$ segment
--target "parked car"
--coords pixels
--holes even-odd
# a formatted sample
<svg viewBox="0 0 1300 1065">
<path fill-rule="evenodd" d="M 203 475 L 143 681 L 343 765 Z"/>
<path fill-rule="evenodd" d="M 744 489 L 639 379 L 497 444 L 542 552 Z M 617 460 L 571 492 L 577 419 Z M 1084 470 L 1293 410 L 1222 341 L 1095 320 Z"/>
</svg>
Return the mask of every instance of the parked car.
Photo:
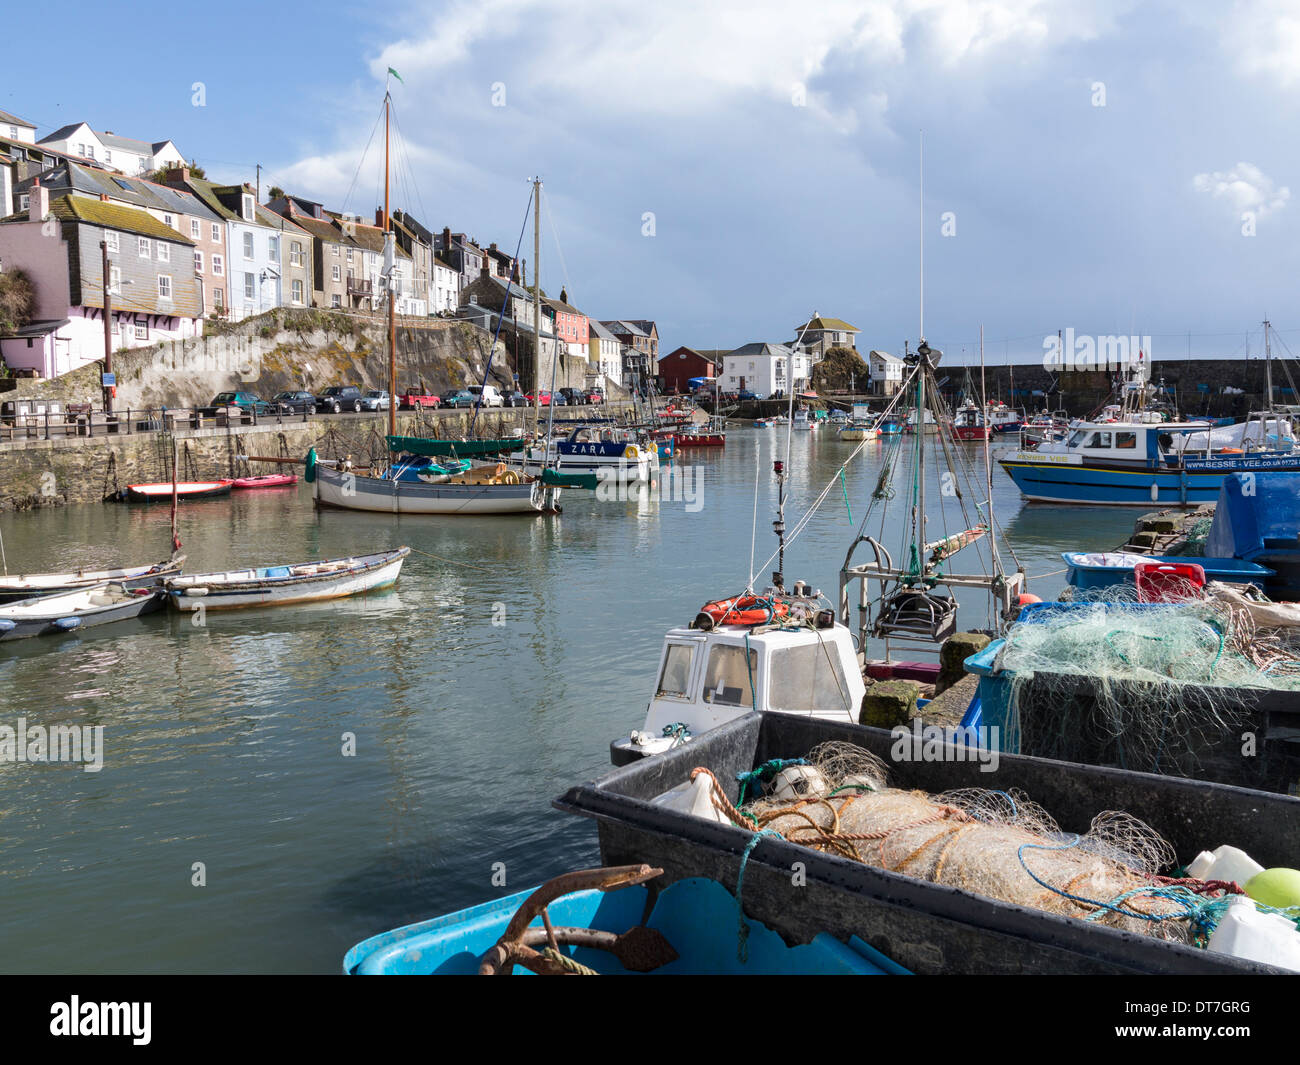
<svg viewBox="0 0 1300 1065">
<path fill-rule="evenodd" d="M 299 413 L 314 414 L 317 408 L 316 399 L 310 392 L 302 391 L 283 391 L 276 394 L 271 402 L 275 404 L 282 413 Z"/>
<path fill-rule="evenodd" d="M 450 395 L 443 393 L 443 406 L 454 408 L 473 408 L 476 404 L 479 398 L 467 389 L 451 390 Z"/>
<path fill-rule="evenodd" d="M 208 407 L 201 409 L 202 413 L 214 415 L 221 411 L 229 412 L 231 408 L 238 408 L 245 413 L 257 416 L 278 414 L 278 406 L 261 399 L 253 393 L 242 391 L 220 392 Z"/>
<path fill-rule="evenodd" d="M 737 394 L 737 399 L 740 401 L 754 401 L 760 398 L 758 395 L 751 391 L 746 389 L 742 389 Z"/>
<path fill-rule="evenodd" d="M 437 394 L 424 393 L 417 390 L 409 389 L 399 396 L 399 408 L 405 410 L 412 410 L 420 408 L 429 408 L 436 409 L 441 405 L 441 397 Z"/>
<path fill-rule="evenodd" d="M 605 398 L 603 392 L 599 389 L 591 389 L 586 396 L 587 403 L 593 405 L 605 403 Z"/>
<path fill-rule="evenodd" d="M 360 412 L 362 408 L 362 394 L 358 386 L 333 386 L 328 388 L 316 398 L 318 409 L 335 413 L 345 410 Z"/>
<path fill-rule="evenodd" d="M 528 397 L 521 392 L 516 390 L 503 393 L 502 397 L 504 406 L 513 408 L 518 407 L 525 407 L 529 406 L 529 402 Z"/>
<path fill-rule="evenodd" d="M 540 406 L 551 406 L 552 396 L 549 391 L 542 390 L 540 393 Z M 537 402 L 537 393 L 529 392 L 526 396 L 527 404 L 531 406 Z"/>
<path fill-rule="evenodd" d="M 581 390 L 570 387 L 565 387 L 558 390 L 569 405 L 586 405 L 586 394 Z"/>
<path fill-rule="evenodd" d="M 440 403 L 442 407 L 446 407 L 450 405 L 452 400 L 462 389 L 458 387 L 445 389 L 440 395 Z"/>
<path fill-rule="evenodd" d="M 365 392 L 362 398 L 362 409 L 368 411 L 387 411 L 390 407 L 391 402 L 389 394 L 386 390 L 371 389 Z"/>
<path fill-rule="evenodd" d="M 468 386 L 466 390 L 475 396 L 476 402 L 481 402 L 482 406 L 489 407 L 500 407 L 504 405 L 502 396 L 496 386 L 490 385 L 476 385 Z"/>
<path fill-rule="evenodd" d="M 563 393 L 558 390 L 551 394 L 550 405 L 555 406 L 566 406 L 570 404 Z M 546 405 L 544 401 L 543 405 Z"/>
</svg>

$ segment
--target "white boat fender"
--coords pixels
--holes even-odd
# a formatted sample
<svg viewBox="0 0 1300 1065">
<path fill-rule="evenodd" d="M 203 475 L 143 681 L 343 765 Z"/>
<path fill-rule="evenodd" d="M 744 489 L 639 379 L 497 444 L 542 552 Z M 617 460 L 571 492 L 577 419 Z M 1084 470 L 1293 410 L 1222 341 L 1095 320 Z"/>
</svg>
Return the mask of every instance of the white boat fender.
<svg viewBox="0 0 1300 1065">
<path fill-rule="evenodd" d="M 81 626 L 81 618 L 77 617 L 64 617 L 56 620 L 54 623 L 57 628 L 63 631 L 70 631 Z"/>
<path fill-rule="evenodd" d="M 809 765 L 788 766 L 777 773 L 768 788 L 768 797 L 783 801 L 796 801 L 807 798 L 825 796 L 831 789 L 829 783 L 817 767 Z"/>
<path fill-rule="evenodd" d="M 0 619 L 0 633 L 7 633 L 17 626 L 14 621 L 7 619 Z"/>
<path fill-rule="evenodd" d="M 192 587 L 184 589 L 184 594 L 188 596 L 198 597 L 207 596 L 209 593 L 209 589 L 205 587 Z"/>
</svg>

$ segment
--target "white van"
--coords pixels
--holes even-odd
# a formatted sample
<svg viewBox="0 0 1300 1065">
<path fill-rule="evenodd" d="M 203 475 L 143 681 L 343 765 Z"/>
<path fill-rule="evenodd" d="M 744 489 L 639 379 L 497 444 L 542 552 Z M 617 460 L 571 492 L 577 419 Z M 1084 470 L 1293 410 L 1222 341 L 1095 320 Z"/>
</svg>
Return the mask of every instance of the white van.
<svg viewBox="0 0 1300 1065">
<path fill-rule="evenodd" d="M 475 396 L 476 404 L 488 407 L 504 407 L 504 399 L 495 385 L 482 385 L 480 386 L 468 386 L 465 390 Z"/>
</svg>

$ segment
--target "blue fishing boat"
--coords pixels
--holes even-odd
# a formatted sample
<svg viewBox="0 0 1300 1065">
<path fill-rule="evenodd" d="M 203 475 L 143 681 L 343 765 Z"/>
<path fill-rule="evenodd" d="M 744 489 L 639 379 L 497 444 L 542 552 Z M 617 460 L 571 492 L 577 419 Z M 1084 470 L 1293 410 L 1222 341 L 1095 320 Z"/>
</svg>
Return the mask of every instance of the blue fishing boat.
<svg viewBox="0 0 1300 1065">
<path fill-rule="evenodd" d="M 1219 495 L 1214 518 L 1205 546 L 1206 565 L 1254 564 L 1268 567 L 1271 575 L 1265 583 L 1265 592 L 1275 600 L 1300 601 L 1300 479 L 1289 473 L 1247 471 L 1225 477 Z"/>
<path fill-rule="evenodd" d="M 348 975 L 545 973 L 765 975 L 900 975 L 908 972 L 854 935 L 843 942 L 824 932 L 803 945 L 787 946 L 779 935 L 758 922 L 746 919 L 742 950 L 739 946 L 739 909 L 735 897 L 717 881 L 700 878 L 681 879 L 658 894 L 648 918 L 641 920 L 651 896 L 641 880 L 662 874 L 662 870 L 636 866 L 573 872 L 546 885 L 372 937 L 348 950 L 343 967 Z M 582 883 L 611 884 L 575 890 L 565 888 Z M 543 912 L 555 939 L 548 934 Z"/>
<path fill-rule="evenodd" d="M 998 461 L 1028 501 L 1075 504 L 1191 507 L 1216 500 L 1226 475 L 1243 471 L 1258 473 L 1300 470 L 1300 450 L 1286 449 L 1290 434 L 1266 434 L 1274 437 L 1277 446 L 1252 449 L 1216 447 L 1207 422 L 1146 422 L 1080 422 L 1064 442 L 1043 444 L 1036 450 L 1024 450 Z"/>
<path fill-rule="evenodd" d="M 1068 568 L 1067 582 L 1072 587 L 1082 589 L 1095 589 L 1134 584 L 1135 566 L 1141 563 L 1185 564 L 1190 562 L 1202 566 L 1205 580 L 1236 584 L 1254 584 L 1261 587 L 1274 571 L 1251 562 L 1232 558 L 1210 558 L 1178 556 L 1145 555 L 1123 552 L 1076 552 L 1061 553 Z"/>
</svg>

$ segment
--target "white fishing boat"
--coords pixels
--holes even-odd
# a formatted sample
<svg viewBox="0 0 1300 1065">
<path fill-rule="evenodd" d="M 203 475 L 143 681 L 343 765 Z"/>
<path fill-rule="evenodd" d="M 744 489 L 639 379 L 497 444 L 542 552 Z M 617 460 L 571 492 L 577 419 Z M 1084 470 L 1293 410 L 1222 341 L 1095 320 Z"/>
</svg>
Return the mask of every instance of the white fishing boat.
<svg viewBox="0 0 1300 1065">
<path fill-rule="evenodd" d="M 306 479 L 314 485 L 316 504 L 322 507 L 398 514 L 463 516 L 538 513 L 554 509 L 560 489 L 544 484 L 542 480 L 499 465 L 474 467 L 459 473 L 417 473 L 412 477 L 404 476 L 398 468 L 381 474 L 357 472 L 320 463 L 309 464 Z"/>
<path fill-rule="evenodd" d="M 575 428 L 566 436 L 551 439 L 545 446 L 538 444 L 526 448 L 524 458 L 516 460 L 526 473 L 540 475 L 545 469 L 551 469 L 562 475 L 595 475 L 625 482 L 649 482 L 658 463 L 658 453 L 652 441 L 649 445 L 639 442 L 634 431 L 618 427 L 583 425 Z"/>
<path fill-rule="evenodd" d="M 81 569 L 74 571 L 6 575 L 0 578 L 0 603 L 4 603 L 73 591 L 83 590 L 89 587 L 110 582 L 120 584 L 129 589 L 159 585 L 165 577 L 179 575 L 183 569 L 184 555 L 161 563 L 96 570 Z"/>
<path fill-rule="evenodd" d="M 811 431 L 817 428 L 818 422 L 806 408 L 802 408 L 794 412 L 792 424 L 793 429 L 803 431 Z"/>
<path fill-rule="evenodd" d="M 239 570 L 192 574 L 169 579 L 165 585 L 172 607 L 184 611 L 229 609 L 297 604 L 348 597 L 385 589 L 396 583 L 404 560 L 411 550 L 405 546 L 393 550 L 366 555 Z"/>
<path fill-rule="evenodd" d="M 22 600 L 0 606 L 0 642 L 39 636 L 67 633 L 130 619 L 159 609 L 163 605 L 159 594 L 153 590 L 141 588 L 127 590 L 120 585 L 106 582 L 83 589 Z"/>
</svg>

